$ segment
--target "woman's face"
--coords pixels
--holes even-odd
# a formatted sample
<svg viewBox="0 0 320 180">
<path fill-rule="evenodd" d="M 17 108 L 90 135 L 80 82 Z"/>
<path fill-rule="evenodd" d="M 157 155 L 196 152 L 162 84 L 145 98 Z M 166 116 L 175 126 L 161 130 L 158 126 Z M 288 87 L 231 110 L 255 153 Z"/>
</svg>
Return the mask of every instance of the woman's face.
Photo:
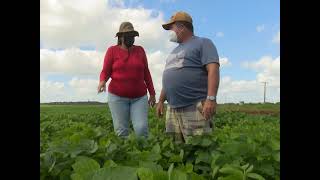
<svg viewBox="0 0 320 180">
<path fill-rule="evenodd" d="M 122 43 L 126 45 L 126 47 L 130 48 L 134 43 L 135 39 L 135 36 L 131 34 L 127 33 L 123 34 L 120 39 Z"/>
</svg>

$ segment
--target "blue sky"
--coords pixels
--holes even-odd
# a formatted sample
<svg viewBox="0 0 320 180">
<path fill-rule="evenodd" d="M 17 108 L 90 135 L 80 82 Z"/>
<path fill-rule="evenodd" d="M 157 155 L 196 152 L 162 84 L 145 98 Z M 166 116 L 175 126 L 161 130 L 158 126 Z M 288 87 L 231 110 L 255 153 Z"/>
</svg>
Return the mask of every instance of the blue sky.
<svg viewBox="0 0 320 180">
<path fill-rule="evenodd" d="M 98 8 L 102 3 L 106 3 L 122 10 L 140 8 L 154 11 L 153 15 L 156 19 L 158 12 L 162 12 L 164 16 L 164 20 L 168 21 L 173 14 L 178 11 L 186 11 L 193 17 L 195 35 L 210 38 L 216 46 L 220 57 L 226 57 L 232 65 L 221 69 L 221 77 L 231 77 L 235 84 L 240 83 L 239 81 L 247 81 L 258 80 L 257 76 L 262 73 L 265 76 L 269 76 L 270 72 L 274 72 L 274 68 L 270 68 L 270 62 L 264 61 L 264 68 L 259 72 L 255 69 L 244 68 L 242 65 L 245 61 L 256 63 L 263 57 L 267 56 L 273 59 L 280 58 L 280 43 L 273 42 L 274 38 L 280 30 L 280 0 L 176 0 L 111 0 L 107 1 L 89 0 L 84 0 L 79 3 L 75 0 L 58 1 L 52 4 L 50 1 L 44 0 L 41 6 L 45 6 L 46 11 L 41 11 L 41 18 L 40 25 L 41 32 L 40 49 L 45 49 L 52 52 L 65 51 L 71 48 L 78 48 L 84 51 L 96 51 L 102 61 L 104 52 L 97 47 L 105 35 L 95 27 L 92 28 L 87 31 L 81 31 L 81 28 L 86 29 L 92 21 L 101 22 L 107 24 L 106 29 L 108 38 L 114 38 L 115 29 L 109 29 L 109 24 L 115 23 L 112 18 L 105 16 L 106 11 L 111 11 L 110 7 L 101 12 L 93 19 L 85 21 L 88 16 L 94 16 L 96 9 L 92 10 L 90 15 L 85 13 L 91 12 L 84 7 L 94 3 Z M 69 89 L 68 85 L 72 79 L 76 78 L 93 80 L 97 79 L 96 74 L 91 75 L 70 73 L 69 70 L 64 70 L 61 55 L 55 57 L 46 51 L 42 51 L 39 56 L 43 58 L 42 62 L 45 69 L 41 75 L 46 81 L 63 83 L 68 91 L 73 92 Z M 69 29 L 61 25 L 64 23 L 64 19 L 78 25 L 80 29 Z M 158 33 L 165 33 L 160 24 L 154 27 L 150 24 L 150 31 Z M 99 34 L 98 40 L 92 42 L 96 45 L 88 44 L 87 36 L 93 36 Z M 62 12 L 83 2 L 86 2 L 78 7 L 79 12 Z M 160 46 L 153 46 L 148 42 L 149 47 L 145 47 L 147 53 L 154 53 L 153 50 Z M 153 22 L 152 17 L 147 17 L 148 22 L 139 22 L 143 24 Z M 272 96 L 279 96 L 279 92 L 274 89 Z M 80 66 L 72 69 L 74 72 L 84 68 Z M 69 65 L 78 61 L 74 60 L 66 63 L 66 68 Z M 56 27 L 49 23 L 53 21 L 50 17 L 54 17 Z M 143 29 L 137 29 L 142 37 L 144 36 Z M 256 30 L 258 26 L 263 27 L 260 33 Z M 75 58 L 85 56 L 80 54 L 74 54 Z M 79 82 L 74 82 L 76 87 L 80 87 Z M 237 88 L 236 85 L 230 85 L 231 89 Z M 162 41 L 167 37 L 160 36 Z M 60 6 L 61 14 L 57 13 Z M 153 42 L 158 44 L 158 38 Z M 280 84 L 274 87 L 280 89 Z M 68 57 L 63 60 L 68 62 Z M 115 39 L 107 39 L 113 42 Z M 42 92 L 48 92 L 44 88 Z M 93 64 L 87 60 L 89 65 Z M 46 82 L 49 88 L 50 83 Z M 66 57 L 72 56 L 70 53 Z M 158 84 L 161 79 L 157 79 Z M 52 31 L 49 27 L 53 27 Z M 159 61 L 156 63 L 163 63 Z"/>
<path fill-rule="evenodd" d="M 255 79 L 256 72 L 240 69 L 239 67 L 242 61 L 251 61 L 256 60 L 263 56 L 270 55 L 268 56 L 276 57 L 280 55 L 279 44 L 275 44 L 271 41 L 280 27 L 280 4 L 279 0 L 207 0 L 196 1 L 176 0 L 165 0 L 162 2 L 157 0 L 141 1 L 126 1 L 127 7 L 140 5 L 152 9 L 156 9 L 164 12 L 165 19 L 169 19 L 174 12 L 182 10 L 187 12 L 192 16 L 194 23 L 194 27 L 196 35 L 210 38 L 215 44 L 218 50 L 219 56 L 226 56 L 232 63 L 234 65 L 221 71 L 222 75 L 227 75 L 232 76 L 233 79 L 238 80 L 242 79 L 247 80 Z M 256 27 L 260 25 L 264 25 L 265 29 L 261 32 L 257 32 Z M 215 35 L 219 32 L 223 32 L 224 36 L 219 38 Z"/>
</svg>

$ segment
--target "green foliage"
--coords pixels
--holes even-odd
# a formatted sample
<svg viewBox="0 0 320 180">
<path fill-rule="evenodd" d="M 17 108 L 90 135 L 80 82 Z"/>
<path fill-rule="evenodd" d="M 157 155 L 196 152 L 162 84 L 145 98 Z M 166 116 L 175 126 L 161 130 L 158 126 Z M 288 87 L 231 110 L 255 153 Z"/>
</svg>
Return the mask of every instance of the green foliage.
<svg viewBox="0 0 320 180">
<path fill-rule="evenodd" d="M 114 134 L 110 112 L 106 106 L 46 106 L 41 108 L 40 119 L 40 179 L 81 180 L 169 180 L 203 180 L 207 179 L 211 180 L 274 179 L 280 179 L 280 136 L 279 117 L 267 115 L 251 115 L 236 111 L 229 111 L 225 108 L 217 113 L 215 120 L 215 128 L 211 135 L 197 136 L 190 138 L 186 144 L 178 144 L 165 134 L 165 119 L 155 117 L 154 109 L 150 109 L 149 116 L 149 138 L 136 137 L 132 131 L 127 139 L 118 137 Z M 268 105 L 269 110 L 274 108 Z M 262 109 L 262 106 L 255 109 Z"/>
</svg>

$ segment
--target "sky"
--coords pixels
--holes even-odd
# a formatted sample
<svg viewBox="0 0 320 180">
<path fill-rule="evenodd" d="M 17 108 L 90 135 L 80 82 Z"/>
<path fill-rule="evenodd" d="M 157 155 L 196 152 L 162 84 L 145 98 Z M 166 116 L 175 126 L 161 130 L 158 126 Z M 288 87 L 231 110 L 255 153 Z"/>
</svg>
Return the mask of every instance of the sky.
<svg viewBox="0 0 320 180">
<path fill-rule="evenodd" d="M 211 39 L 217 48 L 220 59 L 220 85 L 217 99 L 218 103 L 235 102 L 263 102 L 263 82 L 267 81 L 266 102 L 280 102 L 280 0 L 204 0 L 200 1 L 192 0 L 85 0 L 40 0 L 40 102 L 67 101 L 94 101 L 107 102 L 107 93 L 97 94 L 97 87 L 105 53 L 108 47 L 116 44 L 117 40 L 115 36 L 122 21 L 130 21 L 141 36 L 136 38 L 135 45 L 141 45 L 145 50 L 158 99 L 161 89 L 162 75 L 166 58 L 170 51 L 178 45 L 169 41 L 169 33 L 161 27 L 176 11 L 184 11 L 192 16 L 195 35 Z"/>
</svg>

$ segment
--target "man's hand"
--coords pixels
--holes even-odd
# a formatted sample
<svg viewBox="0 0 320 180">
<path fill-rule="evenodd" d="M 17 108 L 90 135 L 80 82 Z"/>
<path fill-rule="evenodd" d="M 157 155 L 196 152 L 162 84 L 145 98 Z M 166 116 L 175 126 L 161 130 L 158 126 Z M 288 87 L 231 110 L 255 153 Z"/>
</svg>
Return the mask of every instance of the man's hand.
<svg viewBox="0 0 320 180">
<path fill-rule="evenodd" d="M 98 87 L 97 91 L 98 89 L 98 93 L 105 92 L 106 90 L 106 81 L 101 81 L 98 86 Z"/>
<path fill-rule="evenodd" d="M 157 117 L 162 117 L 163 116 L 164 104 L 164 103 L 159 101 L 157 104 L 156 109 L 156 113 Z"/>
<path fill-rule="evenodd" d="M 202 110 L 202 114 L 205 118 L 207 120 L 211 117 L 216 113 L 216 108 L 217 104 L 216 101 L 212 101 L 207 99 L 204 104 Z"/>
<path fill-rule="evenodd" d="M 156 100 L 155 95 L 151 95 L 153 96 L 150 96 L 148 102 L 149 106 L 154 107 Z"/>
</svg>

